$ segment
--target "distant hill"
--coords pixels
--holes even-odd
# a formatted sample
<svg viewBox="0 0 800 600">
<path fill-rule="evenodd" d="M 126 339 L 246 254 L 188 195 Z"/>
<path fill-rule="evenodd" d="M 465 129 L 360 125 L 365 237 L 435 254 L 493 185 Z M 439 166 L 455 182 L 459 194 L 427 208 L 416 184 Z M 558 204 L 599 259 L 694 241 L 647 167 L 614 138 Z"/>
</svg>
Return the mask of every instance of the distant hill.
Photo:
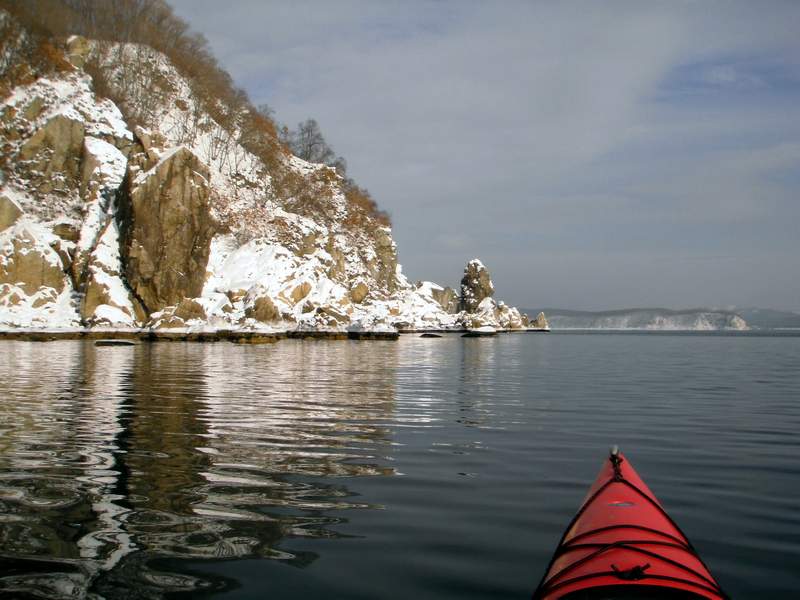
<svg viewBox="0 0 800 600">
<path fill-rule="evenodd" d="M 606 311 L 582 311 L 554 308 L 523 309 L 529 314 L 536 314 L 540 311 L 544 312 L 552 329 L 603 329 L 626 330 L 673 330 L 702 331 L 725 330 L 747 330 L 749 322 L 738 313 L 729 311 L 702 308 L 681 310 L 672 310 L 664 308 L 636 308 Z"/>
<path fill-rule="evenodd" d="M 794 312 L 782 311 L 752 307 L 747 308 L 737 308 L 735 312 L 743 317 L 751 327 L 762 329 L 800 328 L 800 314 Z"/>
</svg>

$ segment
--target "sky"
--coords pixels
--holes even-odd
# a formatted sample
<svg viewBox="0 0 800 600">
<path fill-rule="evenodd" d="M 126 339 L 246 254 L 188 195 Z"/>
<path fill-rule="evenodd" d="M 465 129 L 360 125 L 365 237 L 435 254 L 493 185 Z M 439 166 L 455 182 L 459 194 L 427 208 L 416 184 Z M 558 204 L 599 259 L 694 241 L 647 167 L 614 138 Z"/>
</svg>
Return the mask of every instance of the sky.
<svg viewBox="0 0 800 600">
<path fill-rule="evenodd" d="M 499 298 L 521 307 L 556 307 L 589 310 L 658 305 L 671 308 L 753 306 L 800 310 L 800 2 L 673 1 L 633 2 L 432 1 L 170 0 L 175 12 L 206 37 L 220 63 L 256 104 L 270 104 L 278 121 L 293 127 L 310 116 L 318 121 L 329 144 L 348 161 L 348 173 L 390 213 L 400 261 L 408 278 L 456 286 L 468 260 L 479 256 L 490 270 Z"/>
</svg>

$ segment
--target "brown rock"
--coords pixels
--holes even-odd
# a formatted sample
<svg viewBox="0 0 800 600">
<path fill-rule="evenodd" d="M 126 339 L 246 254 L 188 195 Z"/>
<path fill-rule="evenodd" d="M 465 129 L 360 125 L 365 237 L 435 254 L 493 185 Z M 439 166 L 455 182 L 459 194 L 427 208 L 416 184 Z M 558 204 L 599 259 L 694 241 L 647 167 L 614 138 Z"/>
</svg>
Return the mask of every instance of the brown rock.
<svg viewBox="0 0 800 600">
<path fill-rule="evenodd" d="M 149 313 L 178 303 L 185 297 L 199 297 L 204 282 L 211 241 L 217 226 L 210 213 L 209 169 L 189 150 L 182 147 L 160 163 L 144 176 L 143 180 L 134 186 L 121 204 L 124 226 L 122 253 L 128 281 L 136 296 L 140 297 Z"/>
<path fill-rule="evenodd" d="M 350 320 L 348 316 L 329 306 L 323 306 L 316 309 L 316 318 L 321 324 L 329 326 L 334 326 L 348 323 Z"/>
<path fill-rule="evenodd" d="M 227 290 L 226 294 L 231 303 L 237 302 L 245 298 L 247 294 L 247 290 L 241 289 L 235 290 Z"/>
<path fill-rule="evenodd" d="M 494 324 L 489 320 L 482 317 L 483 316 L 468 315 L 463 322 L 464 326 L 469 329 L 475 329 L 486 326 L 491 326 Z"/>
<path fill-rule="evenodd" d="M 495 319 L 500 327 L 506 329 L 520 329 L 524 327 L 527 319 L 523 320 L 523 316 L 516 307 L 511 307 L 500 301 L 494 311 Z"/>
<path fill-rule="evenodd" d="M 22 209 L 11 199 L 4 195 L 0 195 L 0 231 L 6 229 L 15 223 L 23 213 Z"/>
<path fill-rule="evenodd" d="M 18 304 L 23 301 L 23 297 L 18 292 L 16 287 L 8 284 L 0 284 L 0 303 L 5 306 L 13 306 Z"/>
<path fill-rule="evenodd" d="M 435 288 L 431 289 L 431 294 L 435 301 L 449 314 L 456 314 L 459 310 L 459 298 L 455 291 L 448 287 L 440 290 Z"/>
<path fill-rule="evenodd" d="M 53 228 L 53 233 L 64 240 L 77 243 L 80 233 L 79 227 L 75 223 L 65 222 L 58 222 Z"/>
<path fill-rule="evenodd" d="M 156 150 L 160 150 L 164 148 L 166 141 L 163 135 L 157 131 L 152 131 L 135 125 L 133 132 L 140 143 L 144 152 L 151 155 Z"/>
<path fill-rule="evenodd" d="M 57 299 L 57 293 L 51 288 L 47 288 L 39 293 L 33 302 L 32 305 L 33 308 L 40 308 L 45 305 L 54 301 Z"/>
<path fill-rule="evenodd" d="M 346 259 L 343 253 L 334 246 L 334 237 L 331 235 L 328 240 L 326 250 L 330 255 L 332 259 L 330 266 L 328 267 L 327 274 L 329 278 L 335 281 L 339 281 L 346 277 Z"/>
<path fill-rule="evenodd" d="M 494 287 L 492 283 L 488 269 L 477 259 L 473 259 L 466 266 L 463 277 L 461 281 L 461 296 L 460 309 L 470 313 L 474 312 L 478 306 L 485 298 L 490 297 L 494 294 Z"/>
<path fill-rule="evenodd" d="M 169 314 L 164 316 L 155 323 L 149 323 L 156 329 L 164 329 L 185 327 L 185 322 L 181 319 L 172 314 Z"/>
<path fill-rule="evenodd" d="M 109 292 L 105 285 L 100 284 L 95 278 L 91 277 L 87 283 L 85 293 L 81 305 L 81 316 L 84 321 L 88 321 L 92 319 L 97 308 L 101 305 L 110 303 Z"/>
<path fill-rule="evenodd" d="M 363 281 L 359 281 L 358 283 L 351 288 L 349 294 L 351 299 L 354 303 L 358 304 L 362 303 L 368 294 L 369 290 L 368 286 Z"/>
<path fill-rule="evenodd" d="M 50 299 L 42 296 L 36 298 L 33 302 L 31 306 L 34 308 L 40 308 L 50 302 Z"/>
<path fill-rule="evenodd" d="M 51 242 L 50 246 L 58 255 L 61 261 L 62 269 L 68 273 L 72 265 L 75 250 L 75 246 L 71 243 L 66 242 L 63 240 L 58 240 Z"/>
<path fill-rule="evenodd" d="M 367 264 L 367 268 L 377 283 L 391 293 L 395 290 L 397 281 L 396 277 L 397 263 L 396 245 L 391 236 L 391 231 L 387 228 L 379 227 L 373 232 L 374 244 L 374 248 L 376 255 L 376 261 Z"/>
<path fill-rule="evenodd" d="M 71 64 L 80 69 L 85 65 L 91 50 L 91 46 L 88 40 L 82 36 L 74 35 L 67 40 L 66 54 L 67 58 Z"/>
<path fill-rule="evenodd" d="M 197 302 L 196 300 L 184 297 L 174 310 L 173 315 L 185 321 L 188 321 L 192 319 L 206 319 L 207 316 L 202 305 Z"/>
<path fill-rule="evenodd" d="M 90 151 L 87 143 L 83 153 L 83 159 L 81 165 L 81 173 L 80 194 L 85 203 L 96 197 L 100 183 L 99 178 L 96 174 L 100 163 L 99 157 Z"/>
<path fill-rule="evenodd" d="M 112 245 L 117 236 L 115 230 L 116 224 L 111 220 L 101 235 L 97 246 L 89 258 L 89 263 L 86 273 L 84 295 L 81 305 L 81 315 L 84 322 L 91 325 L 107 321 L 96 316 L 97 308 L 102 305 L 107 305 L 118 309 L 128 316 L 136 323 L 145 322 L 147 316 L 125 286 L 118 269 L 107 261 L 98 259 L 98 253 L 106 256 L 109 252 L 115 255 L 118 249 Z M 109 278 L 119 278 L 119 283 L 125 291 L 125 298 L 119 298 L 119 288 L 112 295 L 112 290 L 108 286 Z"/>
<path fill-rule="evenodd" d="M 41 113 L 44 106 L 44 100 L 40 97 L 36 96 L 24 109 L 22 115 L 26 120 L 31 121 L 35 120 Z"/>
<path fill-rule="evenodd" d="M 73 179 L 77 180 L 84 135 L 84 127 L 83 123 L 60 114 L 53 117 L 32 135 L 21 147 L 19 153 L 20 159 L 24 161 L 33 161 L 29 168 L 41 173 L 46 179 L 57 173 L 61 173 Z"/>
<path fill-rule="evenodd" d="M 7 252 L 4 260 L 0 262 L 0 283 L 14 284 L 22 288 L 30 296 L 42 287 L 53 287 L 59 294 L 64 288 L 65 282 L 64 273 L 61 267 L 61 260 L 52 249 L 37 242 L 36 238 L 24 228 L 17 237 L 13 239 L 11 247 Z"/>
<path fill-rule="evenodd" d="M 315 252 L 316 250 L 317 235 L 315 233 L 311 233 L 302 237 L 299 246 L 296 252 L 297 256 L 303 256 L 311 254 Z"/>
<path fill-rule="evenodd" d="M 310 283 L 304 280 L 303 282 L 294 287 L 290 293 L 290 298 L 295 304 L 303 300 L 311 291 L 312 287 Z"/>
<path fill-rule="evenodd" d="M 252 304 L 245 309 L 245 315 L 248 317 L 264 323 L 268 323 L 276 321 L 280 319 L 280 312 L 272 301 L 268 296 L 260 296 L 255 298 Z"/>
</svg>

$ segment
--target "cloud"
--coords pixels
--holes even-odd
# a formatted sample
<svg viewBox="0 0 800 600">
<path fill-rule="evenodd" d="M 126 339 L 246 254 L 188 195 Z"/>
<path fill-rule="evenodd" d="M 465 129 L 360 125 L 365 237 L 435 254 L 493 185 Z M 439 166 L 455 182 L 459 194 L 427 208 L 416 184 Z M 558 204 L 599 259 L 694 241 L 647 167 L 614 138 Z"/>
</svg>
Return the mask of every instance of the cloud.
<svg viewBox="0 0 800 600">
<path fill-rule="evenodd" d="M 709 67 L 703 74 L 703 80 L 710 85 L 725 86 L 732 86 L 745 89 L 761 87 L 765 85 L 765 81 L 757 75 L 736 68 L 735 66 L 725 64 Z"/>
<path fill-rule="evenodd" d="M 571 265 L 548 274 L 547 285 L 559 304 L 577 306 L 585 299 L 572 275 L 601 269 L 609 303 L 630 305 L 625 270 L 612 268 L 623 243 L 640 255 L 682 256 L 688 246 L 715 256 L 772 255 L 786 273 L 792 270 L 786 248 L 800 249 L 785 231 L 784 223 L 797 217 L 798 182 L 785 172 L 794 167 L 800 131 L 800 39 L 800 4 L 776 3 L 769 11 L 748 2 L 703 3 L 359 2 L 264 3 L 253 0 L 222 4 L 211 0 L 173 1 L 175 9 L 208 37 L 223 64 L 257 103 L 268 102 L 289 125 L 313 115 L 336 151 L 347 158 L 351 174 L 392 214 L 402 263 L 408 276 L 453 283 L 472 254 L 484 257 L 501 291 L 505 280 L 513 303 L 539 304 L 543 281 L 519 275 L 546 258 Z M 698 286 L 676 278 L 668 296 L 683 305 L 697 304 Z M 800 298 L 800 288 L 773 282 L 774 305 L 786 306 Z M 747 281 L 740 279 L 738 292 L 706 278 L 719 294 L 748 295 Z M 660 304 L 661 282 L 641 286 L 653 292 L 648 304 Z M 738 297 L 720 297 L 716 303 L 747 304 Z M 732 239 L 731 228 L 740 233 L 750 224 L 753 233 Z M 713 269 L 713 261 L 703 261 L 696 267 Z"/>
</svg>

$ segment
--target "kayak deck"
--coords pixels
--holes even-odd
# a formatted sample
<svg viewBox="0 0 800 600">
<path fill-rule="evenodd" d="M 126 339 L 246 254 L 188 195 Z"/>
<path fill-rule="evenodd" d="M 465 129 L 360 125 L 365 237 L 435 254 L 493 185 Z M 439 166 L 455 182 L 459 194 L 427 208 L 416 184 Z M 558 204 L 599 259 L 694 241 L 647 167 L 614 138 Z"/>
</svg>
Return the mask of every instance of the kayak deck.
<svg viewBox="0 0 800 600">
<path fill-rule="evenodd" d="M 562 598 L 570 600 L 608 598 L 699 598 L 716 599 L 727 598 L 688 540 L 626 459 L 614 449 L 606 461 L 580 508 L 565 532 L 542 581 L 532 598 L 539 600 Z"/>
</svg>

